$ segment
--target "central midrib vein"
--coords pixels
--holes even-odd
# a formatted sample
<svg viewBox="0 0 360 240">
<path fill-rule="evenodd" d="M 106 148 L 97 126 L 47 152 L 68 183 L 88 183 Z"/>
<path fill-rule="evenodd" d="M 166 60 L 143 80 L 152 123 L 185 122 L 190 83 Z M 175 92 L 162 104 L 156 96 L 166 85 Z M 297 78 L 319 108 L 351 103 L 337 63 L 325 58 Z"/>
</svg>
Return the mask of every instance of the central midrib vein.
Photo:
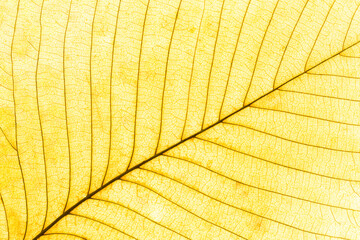
<svg viewBox="0 0 360 240">
<path fill-rule="evenodd" d="M 213 127 L 246 108 L 263 98 L 277 90 L 286 84 L 299 77 L 303 75 L 325 62 L 337 56 L 348 49 L 360 43 L 359 41 L 345 48 L 328 58 L 324 60 L 305 71 L 293 77 L 287 81 L 265 94 L 237 110 L 225 117 L 207 127 L 196 133 L 184 139 L 162 151 L 154 155 L 148 159 L 127 170 L 121 174 L 111 180 L 96 190 L 90 193 L 74 205 L 64 212 L 50 224 L 45 228 L 36 236 L 35 235 L 34 240 L 39 238 L 58 222 L 64 217 L 66 216 L 78 206 L 114 182 L 121 179 L 125 175 L 139 168 L 143 165 L 157 157 L 162 155 L 168 151 L 174 148 L 192 138 L 200 134 Z"/>
</svg>

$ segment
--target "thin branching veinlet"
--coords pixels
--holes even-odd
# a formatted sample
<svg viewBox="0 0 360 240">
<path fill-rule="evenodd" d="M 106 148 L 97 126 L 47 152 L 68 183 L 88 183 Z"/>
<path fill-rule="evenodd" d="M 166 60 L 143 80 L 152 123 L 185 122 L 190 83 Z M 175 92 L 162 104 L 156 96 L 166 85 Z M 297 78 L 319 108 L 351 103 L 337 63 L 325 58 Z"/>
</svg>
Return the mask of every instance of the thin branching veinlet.
<svg viewBox="0 0 360 240">
<path fill-rule="evenodd" d="M 360 2 L 356 0 L 198 0 L 20 0 L 0 2 L 0 233 L 0 239 L 290 239 L 360 239 Z"/>
</svg>

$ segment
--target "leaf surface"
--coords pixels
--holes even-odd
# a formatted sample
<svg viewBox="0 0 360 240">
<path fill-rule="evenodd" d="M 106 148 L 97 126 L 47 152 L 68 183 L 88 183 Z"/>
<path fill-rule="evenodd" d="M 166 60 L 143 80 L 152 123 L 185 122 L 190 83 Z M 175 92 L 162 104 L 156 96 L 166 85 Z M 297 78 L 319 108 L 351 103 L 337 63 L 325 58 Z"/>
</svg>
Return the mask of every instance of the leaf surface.
<svg viewBox="0 0 360 240">
<path fill-rule="evenodd" d="M 1 59 L 0 106 L 1 183 L 0 232 L 2 239 L 289 239 L 356 239 L 360 237 L 359 195 L 360 97 L 359 2 L 346 0 L 328 1 L 254 1 L 224 0 L 199 1 L 67 0 L 22 0 L 0 2 Z"/>
</svg>

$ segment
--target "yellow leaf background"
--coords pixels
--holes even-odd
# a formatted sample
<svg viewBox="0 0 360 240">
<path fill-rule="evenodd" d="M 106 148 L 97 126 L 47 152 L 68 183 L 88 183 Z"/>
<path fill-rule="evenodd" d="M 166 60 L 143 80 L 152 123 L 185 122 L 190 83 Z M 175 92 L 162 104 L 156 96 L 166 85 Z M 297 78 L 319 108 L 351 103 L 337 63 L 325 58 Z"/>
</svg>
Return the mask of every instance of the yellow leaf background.
<svg viewBox="0 0 360 240">
<path fill-rule="evenodd" d="M 118 0 L 1 0 L 0 8 L 0 239 L 360 239 L 360 2 L 354 0 Z"/>
</svg>

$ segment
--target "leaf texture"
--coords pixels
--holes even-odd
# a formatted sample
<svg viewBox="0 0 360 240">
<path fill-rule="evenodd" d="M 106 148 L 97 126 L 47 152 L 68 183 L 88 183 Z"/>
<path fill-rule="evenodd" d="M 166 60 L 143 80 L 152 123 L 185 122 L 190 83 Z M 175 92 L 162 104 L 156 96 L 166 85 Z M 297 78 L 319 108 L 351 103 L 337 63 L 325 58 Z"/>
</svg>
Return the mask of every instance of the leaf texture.
<svg viewBox="0 0 360 240">
<path fill-rule="evenodd" d="M 25 0 L 0 2 L 1 57 L 0 62 L 0 136 L 1 176 L 0 239 L 302 239 L 360 239 L 360 177 L 359 172 L 360 120 L 360 46 L 360 17 L 359 2 L 351 0 L 322 1 L 214 0 L 198 1 L 134 0 Z"/>
</svg>

